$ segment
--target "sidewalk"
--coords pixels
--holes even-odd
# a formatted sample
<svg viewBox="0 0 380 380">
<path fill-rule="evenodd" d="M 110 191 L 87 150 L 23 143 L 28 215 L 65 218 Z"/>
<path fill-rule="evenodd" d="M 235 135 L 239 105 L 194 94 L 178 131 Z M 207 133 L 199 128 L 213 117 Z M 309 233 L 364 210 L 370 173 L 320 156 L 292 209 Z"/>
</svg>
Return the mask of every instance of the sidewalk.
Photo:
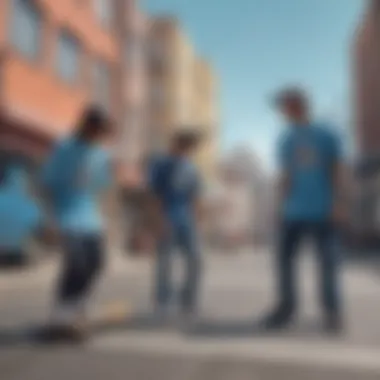
<svg viewBox="0 0 380 380">
<path fill-rule="evenodd" d="M 205 361 L 227 358 L 231 361 L 241 362 L 250 361 L 276 365 L 280 364 L 293 365 L 298 367 L 307 366 L 323 369 L 355 371 L 362 371 L 376 374 L 380 377 L 380 348 L 361 346 L 351 346 L 341 340 L 296 341 L 281 336 L 263 338 L 253 336 L 246 338 L 224 340 L 216 339 L 187 339 L 179 334 L 165 332 L 135 333 L 131 332 L 124 334 L 112 335 L 99 338 L 90 346 L 91 350 L 106 353 L 132 352 L 176 360 L 183 358 L 190 358 Z"/>
</svg>

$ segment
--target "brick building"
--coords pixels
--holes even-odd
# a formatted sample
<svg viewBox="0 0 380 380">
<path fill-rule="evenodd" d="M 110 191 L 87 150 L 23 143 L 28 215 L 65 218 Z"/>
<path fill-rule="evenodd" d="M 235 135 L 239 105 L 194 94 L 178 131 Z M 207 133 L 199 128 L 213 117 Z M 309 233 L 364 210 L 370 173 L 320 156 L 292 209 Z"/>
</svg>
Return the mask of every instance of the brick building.
<svg viewBox="0 0 380 380">
<path fill-rule="evenodd" d="M 114 67 L 118 61 L 120 53 L 114 35 L 113 10 L 109 1 L 81 1 L 69 0 L 65 1 L 41 0 L 3 0 L 0 4 L 0 92 L 1 142 L 10 141 L 19 146 L 25 153 L 33 155 L 41 153 L 57 138 L 68 133 L 74 128 L 75 122 L 84 104 L 89 101 L 97 101 L 113 113 L 117 104 L 113 83 Z"/>
<path fill-rule="evenodd" d="M 123 186 L 130 186 L 131 174 L 135 174 L 141 152 L 135 149 L 143 146 L 142 118 L 144 114 L 143 105 L 144 74 L 142 70 L 144 59 L 145 17 L 138 9 L 136 0 L 1 0 L 0 5 L 0 147 L 1 157 L 10 160 L 23 158 L 37 165 L 55 140 L 73 131 L 76 121 L 82 110 L 89 103 L 97 103 L 107 110 L 116 122 L 117 146 L 123 164 L 119 179 Z M 116 231 L 115 225 L 121 225 L 115 215 L 115 204 L 110 204 L 108 210 L 110 218 L 113 222 L 110 230 Z"/>
<path fill-rule="evenodd" d="M 380 31 L 380 1 L 370 1 L 355 39 L 353 53 L 354 73 L 355 131 L 359 154 L 358 171 L 358 210 L 355 214 L 356 226 L 361 236 L 367 242 L 380 243 L 380 106 L 380 45 L 379 41 Z"/>
</svg>

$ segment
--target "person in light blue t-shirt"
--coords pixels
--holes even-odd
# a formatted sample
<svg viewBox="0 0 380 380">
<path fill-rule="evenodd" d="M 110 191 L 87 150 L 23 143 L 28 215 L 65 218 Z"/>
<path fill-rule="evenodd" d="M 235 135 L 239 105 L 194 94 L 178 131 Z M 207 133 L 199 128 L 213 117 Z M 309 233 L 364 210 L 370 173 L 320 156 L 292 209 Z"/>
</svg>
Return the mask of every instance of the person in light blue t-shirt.
<svg viewBox="0 0 380 380">
<path fill-rule="evenodd" d="M 198 238 L 197 215 L 197 204 L 199 199 L 200 187 L 199 175 L 191 157 L 198 145 L 199 135 L 185 131 L 175 136 L 172 142 L 170 151 L 166 154 L 153 160 L 149 173 L 149 182 L 151 191 L 155 196 L 162 216 L 161 233 L 158 244 L 155 288 L 155 300 L 158 313 L 166 313 L 173 298 L 173 290 L 171 284 L 171 255 L 174 248 L 178 247 L 183 255 L 186 265 L 185 279 L 180 294 L 181 310 L 187 314 L 196 312 L 200 274 L 200 250 Z"/>
<path fill-rule="evenodd" d="M 281 138 L 278 148 L 278 157 L 281 174 L 279 216 L 281 220 L 279 234 L 278 267 L 278 289 L 279 301 L 277 307 L 265 320 L 265 326 L 269 328 L 279 328 L 290 322 L 297 309 L 295 282 L 295 261 L 300 243 L 305 237 L 310 236 L 316 245 L 321 275 L 321 301 L 325 311 L 326 328 L 336 331 L 342 327 L 341 308 L 339 293 L 338 266 L 335 238 L 337 225 L 341 224 L 345 207 L 342 196 L 342 156 L 340 140 L 329 126 L 311 121 L 308 100 L 305 94 L 300 89 L 289 89 L 281 93 L 276 102 L 289 124 Z"/>
<path fill-rule="evenodd" d="M 112 181 L 112 172 L 110 155 L 103 143 L 110 137 L 111 127 L 109 120 L 103 112 L 96 108 L 90 108 L 85 113 L 75 134 L 59 143 L 50 156 L 43 170 L 43 182 L 49 202 L 51 214 L 60 232 L 64 252 L 64 265 L 58 288 L 58 309 L 54 319 L 54 333 L 63 331 L 73 333 L 73 324 L 80 318 L 84 318 L 84 302 L 97 274 L 101 269 L 104 258 L 104 222 L 100 208 L 100 198 L 110 185 Z M 82 331 L 74 330 L 81 335 Z"/>
<path fill-rule="evenodd" d="M 41 226 L 41 212 L 35 201 L 28 192 L 27 177 L 25 170 L 17 165 L 6 165 L 1 169 L 0 188 L 0 254 L 1 258 L 14 262 L 18 262 L 27 259 L 28 240 L 38 233 Z"/>
</svg>

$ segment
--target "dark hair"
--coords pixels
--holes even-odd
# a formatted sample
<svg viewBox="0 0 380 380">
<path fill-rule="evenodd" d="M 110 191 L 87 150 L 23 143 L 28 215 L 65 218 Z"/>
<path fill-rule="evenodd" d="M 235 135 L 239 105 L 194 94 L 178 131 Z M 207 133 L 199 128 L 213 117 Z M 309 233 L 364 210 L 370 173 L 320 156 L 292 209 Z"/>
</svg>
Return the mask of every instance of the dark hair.
<svg viewBox="0 0 380 380">
<path fill-rule="evenodd" d="M 294 87 L 288 87 L 283 89 L 276 94 L 274 98 L 274 104 L 277 106 L 282 106 L 287 103 L 290 102 L 300 104 L 304 106 L 308 106 L 308 97 L 306 91 L 301 88 L 292 86 Z"/>
<path fill-rule="evenodd" d="M 201 140 L 202 138 L 201 134 L 197 131 L 189 131 L 183 130 L 185 131 L 180 131 L 175 134 L 173 140 L 174 144 L 177 148 L 186 150 L 189 149 L 196 147 Z"/>
<path fill-rule="evenodd" d="M 76 131 L 77 137 L 84 140 L 91 140 L 100 136 L 107 134 L 111 132 L 112 125 L 111 121 L 105 112 L 99 107 L 95 106 L 91 106 L 84 110 Z"/>
</svg>

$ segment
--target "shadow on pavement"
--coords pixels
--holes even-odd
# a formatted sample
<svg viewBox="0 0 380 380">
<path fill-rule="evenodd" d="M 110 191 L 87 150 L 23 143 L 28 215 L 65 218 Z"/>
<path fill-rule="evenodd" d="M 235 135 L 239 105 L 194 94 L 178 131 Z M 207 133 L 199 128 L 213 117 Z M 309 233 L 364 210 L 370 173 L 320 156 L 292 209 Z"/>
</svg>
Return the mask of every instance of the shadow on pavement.
<svg viewBox="0 0 380 380">
<path fill-rule="evenodd" d="M 162 332 L 166 331 L 175 332 L 181 334 L 188 339 L 249 339 L 257 337 L 262 338 L 282 338 L 302 340 L 304 339 L 311 340 L 325 339 L 328 337 L 335 339 L 344 339 L 344 334 L 338 335 L 330 335 L 323 329 L 322 325 L 312 321 L 306 321 L 297 325 L 293 325 L 286 329 L 273 331 L 264 330 L 258 322 L 244 320 L 226 321 L 204 320 L 198 320 L 189 322 L 179 319 L 160 319 L 151 314 L 141 314 L 116 322 L 102 321 L 94 323 L 90 329 L 90 337 L 111 333 L 118 333 L 130 331 L 135 332 Z M 41 331 L 41 326 L 34 326 L 34 327 L 0 330 L 0 349 L 4 348 L 8 349 L 32 346 L 43 346 L 49 343 L 41 342 L 38 338 L 38 332 Z"/>
<path fill-rule="evenodd" d="M 100 323 L 94 326 L 93 333 L 98 334 L 113 332 L 133 331 L 154 332 L 166 331 L 177 332 L 191 339 L 231 339 L 235 338 L 239 339 L 259 337 L 262 338 L 286 338 L 314 340 L 330 338 L 334 339 L 345 339 L 345 332 L 338 334 L 332 334 L 325 330 L 322 321 L 306 320 L 295 323 L 284 329 L 271 331 L 263 329 L 262 324 L 252 318 L 251 320 L 231 320 L 223 321 L 212 319 L 195 319 L 188 321 L 184 319 L 174 317 L 169 319 L 162 319 L 158 318 L 152 314 L 138 314 L 117 323 Z"/>
<path fill-rule="evenodd" d="M 94 323 L 93 330 L 95 334 L 100 334 L 105 332 L 125 330 L 140 331 L 148 332 L 151 331 L 157 331 L 171 329 L 178 327 L 178 319 L 174 318 L 163 319 L 158 317 L 153 314 L 149 313 L 140 313 L 135 315 L 126 317 L 126 318 L 119 321 L 101 321 Z"/>
<path fill-rule="evenodd" d="M 15 329 L 6 329 L 0 330 L 0 348 L 15 348 L 33 343 L 35 343 L 34 338 L 34 328 L 28 328 L 23 327 Z"/>
<path fill-rule="evenodd" d="M 90 336 L 111 332 L 132 331 L 143 331 L 147 332 L 152 331 L 160 331 L 175 328 L 175 322 L 171 320 L 163 320 L 156 318 L 150 314 L 139 314 L 134 316 L 125 318 L 117 321 L 110 321 L 106 320 L 94 321 L 90 324 Z M 41 341 L 39 337 L 46 326 L 42 325 L 36 325 L 27 327 L 23 326 L 15 328 L 6 328 L 0 329 L 0 349 L 6 348 L 7 349 L 23 347 L 32 345 L 33 346 L 44 345 L 47 343 Z"/>
<path fill-rule="evenodd" d="M 265 330 L 260 323 L 252 321 L 222 321 L 204 320 L 190 326 L 184 331 L 187 337 L 194 338 L 210 338 L 214 339 L 243 338 L 251 338 L 255 337 L 266 338 L 275 338 L 312 339 L 326 339 L 326 337 L 337 338 L 344 338 L 344 334 L 332 334 L 326 331 L 321 324 L 315 321 L 304 321 L 300 323 L 291 325 L 287 328 L 276 330 Z"/>
</svg>

